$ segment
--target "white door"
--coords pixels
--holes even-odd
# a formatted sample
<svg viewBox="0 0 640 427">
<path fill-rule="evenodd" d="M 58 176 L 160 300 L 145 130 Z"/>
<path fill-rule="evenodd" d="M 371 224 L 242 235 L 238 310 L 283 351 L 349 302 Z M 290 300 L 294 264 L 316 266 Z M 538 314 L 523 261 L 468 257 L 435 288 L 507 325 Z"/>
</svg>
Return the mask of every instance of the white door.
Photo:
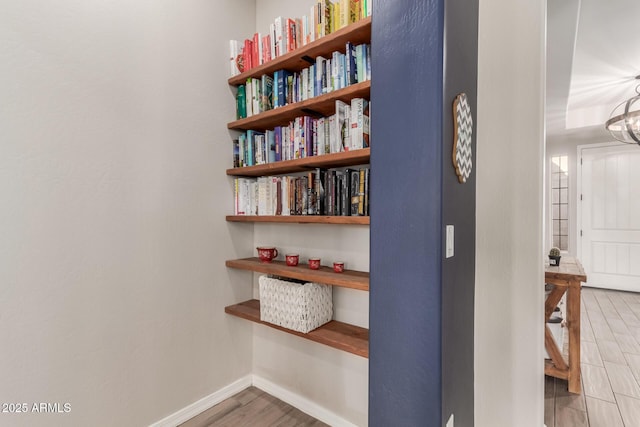
<svg viewBox="0 0 640 427">
<path fill-rule="evenodd" d="M 640 292 L 640 146 L 624 144 L 582 149 L 581 187 L 582 199 L 580 206 L 581 214 L 581 229 L 582 233 L 579 256 L 587 274 L 589 286 Z"/>
</svg>

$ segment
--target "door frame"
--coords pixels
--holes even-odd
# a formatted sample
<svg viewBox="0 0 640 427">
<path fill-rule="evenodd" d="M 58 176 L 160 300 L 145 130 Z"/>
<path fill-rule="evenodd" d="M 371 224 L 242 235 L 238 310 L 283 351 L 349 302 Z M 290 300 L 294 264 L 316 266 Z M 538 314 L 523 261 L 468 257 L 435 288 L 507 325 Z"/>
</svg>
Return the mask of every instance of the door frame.
<svg viewBox="0 0 640 427">
<path fill-rule="evenodd" d="M 581 199 L 583 184 L 582 155 L 582 151 L 588 149 L 592 149 L 614 147 L 621 147 L 631 145 L 626 143 L 610 141 L 612 142 L 607 142 L 577 145 L 577 183 L 576 187 L 577 191 L 576 196 L 576 227 L 575 231 L 576 237 L 576 255 L 578 259 L 582 260 L 582 245 L 583 245 L 581 233 L 583 228 L 582 219 L 582 203 Z"/>
</svg>

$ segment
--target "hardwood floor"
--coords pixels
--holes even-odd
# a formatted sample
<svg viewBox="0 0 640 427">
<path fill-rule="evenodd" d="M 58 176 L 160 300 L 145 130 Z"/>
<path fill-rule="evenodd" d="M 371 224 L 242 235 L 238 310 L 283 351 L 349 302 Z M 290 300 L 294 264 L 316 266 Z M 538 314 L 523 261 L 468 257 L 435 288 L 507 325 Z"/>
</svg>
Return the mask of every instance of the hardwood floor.
<svg viewBox="0 0 640 427">
<path fill-rule="evenodd" d="M 181 427 L 239 427 L 243 426 L 260 427 L 321 427 L 328 426 L 303 412 L 262 391 L 254 387 L 248 388 L 182 424 Z"/>
<path fill-rule="evenodd" d="M 566 381 L 545 376 L 545 423 L 547 427 L 631 427 L 640 426 L 640 294 L 628 292 L 606 290 L 582 287 L 581 324 L 581 355 L 582 393 L 578 395 L 568 393 Z"/>
</svg>

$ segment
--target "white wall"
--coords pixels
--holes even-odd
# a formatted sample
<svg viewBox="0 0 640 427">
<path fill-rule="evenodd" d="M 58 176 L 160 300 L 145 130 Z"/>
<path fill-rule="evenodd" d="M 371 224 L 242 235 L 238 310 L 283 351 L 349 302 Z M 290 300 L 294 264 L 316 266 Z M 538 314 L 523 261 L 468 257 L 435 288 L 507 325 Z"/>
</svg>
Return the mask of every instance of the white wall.
<svg viewBox="0 0 640 427">
<path fill-rule="evenodd" d="M 543 303 L 542 210 L 544 115 L 544 80 L 545 0 L 480 0 L 479 20 L 478 130 L 477 143 L 477 208 L 475 348 L 475 425 L 479 427 L 543 426 Z"/>
<path fill-rule="evenodd" d="M 290 391 L 308 399 L 348 421 L 361 426 L 367 425 L 368 398 L 368 359 L 324 346 L 256 324 L 254 328 L 254 374 L 273 382 Z M 311 256 L 320 256 L 325 266 L 336 260 L 344 260 L 348 269 L 369 271 L 369 227 L 357 226 L 255 224 L 254 245 L 275 245 L 282 253 L 289 252 L 300 253 L 301 263 Z M 334 319 L 368 328 L 368 306 L 369 294 L 365 292 L 334 287 Z M 256 0 L 256 31 L 268 33 L 269 24 L 278 16 L 289 17 L 300 17 L 309 13 L 314 0 Z"/>
<path fill-rule="evenodd" d="M 234 103 L 228 87 L 228 38 L 248 35 L 254 28 L 254 1 L 157 0 L 100 2 L 28 0 L 2 3 L 0 14 L 0 166 L 2 205 L 0 212 L 0 379 L 0 402 L 69 402 L 72 410 L 67 414 L 0 415 L 0 425 L 43 425 L 141 426 L 156 421 L 251 372 L 251 325 L 225 315 L 223 306 L 250 297 L 251 286 L 237 286 L 237 274 L 224 268 L 224 259 L 248 255 L 253 239 L 251 228 L 228 225 L 223 216 L 231 212 L 232 191 L 223 171 L 232 164 L 230 142 L 225 123 L 234 117 Z"/>
</svg>

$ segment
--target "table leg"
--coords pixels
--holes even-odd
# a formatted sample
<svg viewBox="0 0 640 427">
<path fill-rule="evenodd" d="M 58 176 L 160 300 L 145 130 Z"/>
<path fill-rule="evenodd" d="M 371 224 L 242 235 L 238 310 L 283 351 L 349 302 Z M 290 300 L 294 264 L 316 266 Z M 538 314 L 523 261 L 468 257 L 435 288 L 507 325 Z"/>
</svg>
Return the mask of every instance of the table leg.
<svg viewBox="0 0 640 427">
<path fill-rule="evenodd" d="M 569 363 L 568 392 L 579 394 L 581 392 L 580 369 L 580 315 L 581 311 L 580 302 L 580 282 L 570 285 L 567 294 L 567 324 L 569 335 Z"/>
</svg>

